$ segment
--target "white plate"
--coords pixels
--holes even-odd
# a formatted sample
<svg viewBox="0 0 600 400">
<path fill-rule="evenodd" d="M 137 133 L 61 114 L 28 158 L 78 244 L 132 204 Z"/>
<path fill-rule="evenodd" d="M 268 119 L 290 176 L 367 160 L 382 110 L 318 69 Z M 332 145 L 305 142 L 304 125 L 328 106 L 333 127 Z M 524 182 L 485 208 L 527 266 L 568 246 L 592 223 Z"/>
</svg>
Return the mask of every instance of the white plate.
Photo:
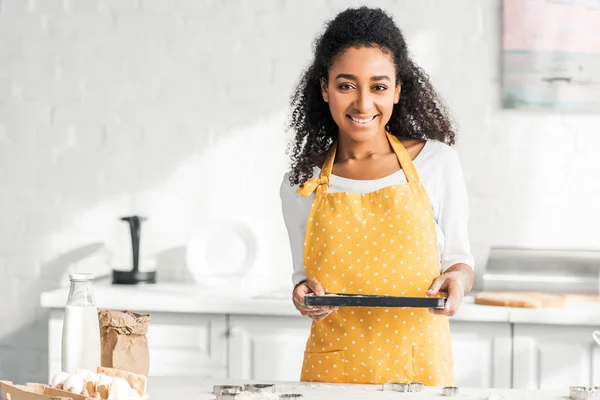
<svg viewBox="0 0 600 400">
<path fill-rule="evenodd" d="M 227 278 L 245 276 L 255 264 L 257 252 L 257 245 L 256 236 L 249 226 L 243 223 L 234 221 L 213 221 L 204 223 L 204 227 L 191 235 L 186 251 L 187 268 L 198 283 L 206 283 Z"/>
</svg>

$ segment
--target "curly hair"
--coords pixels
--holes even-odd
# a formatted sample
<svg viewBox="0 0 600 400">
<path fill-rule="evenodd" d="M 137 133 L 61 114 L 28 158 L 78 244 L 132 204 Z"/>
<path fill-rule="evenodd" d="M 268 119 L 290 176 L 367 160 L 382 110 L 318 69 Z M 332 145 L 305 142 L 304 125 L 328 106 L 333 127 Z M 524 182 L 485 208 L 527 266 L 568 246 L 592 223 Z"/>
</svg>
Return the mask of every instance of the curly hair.
<svg viewBox="0 0 600 400">
<path fill-rule="evenodd" d="M 455 143 L 455 133 L 453 125 L 445 106 L 431 84 L 428 75 L 412 61 L 404 38 L 401 31 L 388 14 L 379 8 L 363 7 L 345 10 L 327 23 L 325 31 L 314 43 L 314 59 L 302 76 L 291 98 L 291 110 L 288 127 L 294 134 L 288 148 L 291 160 L 290 184 L 295 185 L 302 184 L 312 177 L 314 168 L 335 142 L 338 134 L 338 128 L 331 115 L 328 104 L 322 99 L 321 78 L 327 80 L 329 70 L 337 58 L 348 48 L 371 47 L 379 48 L 393 58 L 396 71 L 396 82 L 402 86 L 400 101 L 394 106 L 387 128 L 390 133 L 401 138 L 426 139 L 435 139 L 450 145 Z"/>
</svg>

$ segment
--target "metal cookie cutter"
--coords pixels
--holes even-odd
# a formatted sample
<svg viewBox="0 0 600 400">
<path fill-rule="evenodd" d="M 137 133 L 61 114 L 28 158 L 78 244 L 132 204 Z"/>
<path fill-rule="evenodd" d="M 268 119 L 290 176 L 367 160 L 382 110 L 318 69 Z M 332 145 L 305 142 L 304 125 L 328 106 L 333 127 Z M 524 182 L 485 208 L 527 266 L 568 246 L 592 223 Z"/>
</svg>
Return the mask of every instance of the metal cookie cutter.
<svg viewBox="0 0 600 400">
<path fill-rule="evenodd" d="M 275 393 L 276 389 L 274 384 L 248 384 L 244 385 L 244 390 L 249 392 L 252 393 Z"/>
<path fill-rule="evenodd" d="M 600 387 L 589 387 L 588 390 L 588 395 L 587 399 L 590 400 L 600 400 Z"/>
<path fill-rule="evenodd" d="M 235 400 L 242 397 L 243 392 L 235 390 L 230 390 L 224 389 L 220 393 L 216 395 L 216 400 Z"/>
<path fill-rule="evenodd" d="M 387 383 L 383 384 L 383 386 L 382 390 L 385 391 L 408 392 L 408 385 L 404 383 L 389 382 L 391 383 Z"/>
<path fill-rule="evenodd" d="M 442 395 L 445 396 L 450 397 L 454 397 L 458 395 L 458 388 L 453 386 L 442 387 Z"/>
<path fill-rule="evenodd" d="M 410 382 L 408 386 L 408 392 L 420 392 L 424 391 L 424 384 L 421 382 Z"/>
<path fill-rule="evenodd" d="M 238 391 L 236 392 L 241 392 L 243 391 L 243 387 L 239 385 L 217 385 L 213 387 L 213 393 L 214 395 L 218 395 L 224 392 L 225 391 L 229 392 L 233 392 Z"/>
<path fill-rule="evenodd" d="M 586 400 L 590 399 L 590 396 L 588 396 L 588 388 L 584 386 L 571 386 L 569 389 L 569 399 L 574 400 Z"/>
</svg>

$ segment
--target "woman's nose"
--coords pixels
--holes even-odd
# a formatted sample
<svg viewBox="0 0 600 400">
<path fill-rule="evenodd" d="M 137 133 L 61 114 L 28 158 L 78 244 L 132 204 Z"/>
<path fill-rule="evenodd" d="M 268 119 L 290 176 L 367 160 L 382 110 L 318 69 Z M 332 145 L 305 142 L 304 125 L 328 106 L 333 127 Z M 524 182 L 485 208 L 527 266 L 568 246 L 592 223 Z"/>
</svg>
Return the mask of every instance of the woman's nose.
<svg viewBox="0 0 600 400">
<path fill-rule="evenodd" d="M 357 111 L 361 112 L 365 112 L 369 111 L 372 107 L 372 102 L 371 93 L 367 90 L 359 90 L 361 91 L 357 91 L 357 97 L 355 101 L 355 107 Z"/>
</svg>

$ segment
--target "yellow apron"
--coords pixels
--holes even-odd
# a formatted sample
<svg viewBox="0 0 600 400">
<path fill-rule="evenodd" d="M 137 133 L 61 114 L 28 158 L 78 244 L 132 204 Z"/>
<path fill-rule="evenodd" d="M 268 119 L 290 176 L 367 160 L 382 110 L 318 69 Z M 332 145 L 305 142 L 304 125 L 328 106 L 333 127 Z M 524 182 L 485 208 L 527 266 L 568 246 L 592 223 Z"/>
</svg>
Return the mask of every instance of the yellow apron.
<svg viewBox="0 0 600 400">
<path fill-rule="evenodd" d="M 361 194 L 342 192 L 328 193 L 328 184 L 336 152 L 336 143 L 329 153 L 318 178 L 309 179 L 297 192 L 307 198 L 316 188 L 315 198 L 308 218 L 304 246 L 304 260 L 307 277 L 317 279 L 327 293 L 338 293 L 425 297 L 430 284 L 441 272 L 432 207 L 425 189 L 420 182 L 417 172 L 407 151 L 396 137 L 388 133 L 388 137 L 409 183 L 387 187 L 371 193 Z M 431 314 L 426 309 L 341 307 L 322 321 L 313 321 L 304 357 L 300 381 L 348 383 L 422 382 L 426 385 L 453 385 L 453 361 L 448 317 Z"/>
</svg>

